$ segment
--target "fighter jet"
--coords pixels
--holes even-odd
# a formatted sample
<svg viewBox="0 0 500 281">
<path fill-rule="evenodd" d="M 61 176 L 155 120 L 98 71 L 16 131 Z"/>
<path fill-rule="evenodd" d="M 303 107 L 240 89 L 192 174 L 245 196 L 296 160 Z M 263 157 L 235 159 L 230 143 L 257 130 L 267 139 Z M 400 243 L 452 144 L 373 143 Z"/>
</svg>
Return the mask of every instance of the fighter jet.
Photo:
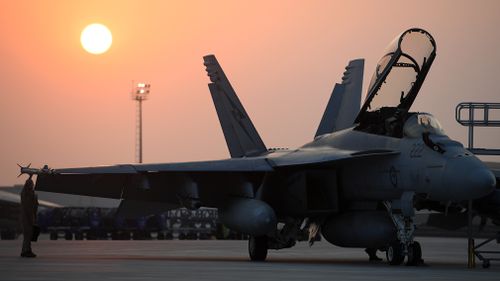
<svg viewBox="0 0 500 281">
<path fill-rule="evenodd" d="M 149 164 L 128 164 L 108 166 L 56 169 L 26 170 L 30 174 L 38 174 L 36 190 L 121 199 L 120 209 L 138 212 L 159 212 L 180 207 L 195 209 L 203 206 L 218 208 L 221 221 L 230 228 L 249 235 L 248 249 L 251 261 L 265 261 L 269 249 L 281 249 L 294 246 L 301 232 L 309 232 L 311 243 L 318 232 L 329 242 L 338 246 L 385 250 L 389 264 L 400 265 L 406 258 L 409 265 L 418 264 L 422 255 L 420 244 L 414 240 L 415 203 L 436 202 L 442 204 L 480 198 L 493 192 L 496 181 L 490 170 L 460 143 L 449 138 L 436 118 L 429 113 L 409 112 L 436 56 L 436 43 L 432 36 L 422 29 L 412 28 L 399 35 L 389 45 L 375 69 L 364 103 L 360 108 L 364 65 L 364 60 L 352 60 L 347 67 L 341 83 L 336 85 L 313 140 L 297 149 L 268 149 L 262 140 L 215 57 L 211 54 L 203 58 L 210 81 L 209 87 L 231 157 L 227 159 L 197 162 Z"/>
</svg>

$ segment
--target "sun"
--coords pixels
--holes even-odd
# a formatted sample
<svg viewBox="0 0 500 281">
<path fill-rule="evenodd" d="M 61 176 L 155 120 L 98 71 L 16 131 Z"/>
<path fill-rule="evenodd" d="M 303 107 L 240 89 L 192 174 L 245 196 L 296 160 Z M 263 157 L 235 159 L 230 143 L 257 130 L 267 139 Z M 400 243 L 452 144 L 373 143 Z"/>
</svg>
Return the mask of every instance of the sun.
<svg viewBox="0 0 500 281">
<path fill-rule="evenodd" d="M 94 23 L 85 27 L 81 34 L 80 40 L 83 47 L 86 51 L 92 54 L 101 54 L 106 52 L 110 47 L 112 43 L 112 35 L 110 30 L 104 25 L 98 23 Z"/>
</svg>

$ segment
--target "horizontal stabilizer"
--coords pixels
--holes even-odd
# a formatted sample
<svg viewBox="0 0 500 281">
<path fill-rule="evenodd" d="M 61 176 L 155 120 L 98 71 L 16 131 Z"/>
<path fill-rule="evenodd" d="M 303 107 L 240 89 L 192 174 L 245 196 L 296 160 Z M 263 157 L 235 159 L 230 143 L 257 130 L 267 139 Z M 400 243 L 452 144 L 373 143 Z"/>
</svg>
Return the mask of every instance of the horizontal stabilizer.
<svg viewBox="0 0 500 281">
<path fill-rule="evenodd" d="M 209 55 L 204 57 L 204 63 L 208 75 L 211 81 L 209 87 L 212 97 L 230 154 L 232 158 L 260 155 L 268 151 L 265 146 L 249 117 L 224 73 L 222 69 L 214 55 Z"/>
<path fill-rule="evenodd" d="M 317 131 L 315 137 L 341 130 L 351 127 L 354 123 L 355 118 L 359 111 L 360 106 L 364 66 L 364 58 L 350 61 L 342 78 L 342 84 L 336 84 L 330 98 Z"/>
</svg>

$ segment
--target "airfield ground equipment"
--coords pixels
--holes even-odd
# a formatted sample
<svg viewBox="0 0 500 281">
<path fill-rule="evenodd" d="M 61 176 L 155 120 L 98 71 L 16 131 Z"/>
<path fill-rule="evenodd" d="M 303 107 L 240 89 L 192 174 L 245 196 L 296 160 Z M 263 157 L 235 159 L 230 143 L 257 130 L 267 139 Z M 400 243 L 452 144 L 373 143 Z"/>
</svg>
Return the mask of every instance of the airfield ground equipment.
<svg viewBox="0 0 500 281">
<path fill-rule="evenodd" d="M 500 127 L 500 103 L 472 102 L 462 102 L 456 106 L 455 113 L 455 118 L 457 122 L 463 126 L 468 127 L 468 150 L 477 155 L 500 155 L 500 149 L 492 148 L 478 148 L 474 147 L 474 127 Z M 500 251 L 484 251 L 479 249 L 493 241 L 500 243 L 500 232 L 497 233 L 495 237 L 489 238 L 477 245 L 475 243 L 472 222 L 472 218 L 474 214 L 473 206 L 473 202 L 469 200 L 468 207 L 469 211 L 468 218 L 468 268 L 475 268 L 475 256 L 481 261 L 484 268 L 490 267 L 490 261 L 500 261 L 500 258 L 498 258 L 483 256 L 486 254 L 496 256 L 500 255 Z"/>
</svg>

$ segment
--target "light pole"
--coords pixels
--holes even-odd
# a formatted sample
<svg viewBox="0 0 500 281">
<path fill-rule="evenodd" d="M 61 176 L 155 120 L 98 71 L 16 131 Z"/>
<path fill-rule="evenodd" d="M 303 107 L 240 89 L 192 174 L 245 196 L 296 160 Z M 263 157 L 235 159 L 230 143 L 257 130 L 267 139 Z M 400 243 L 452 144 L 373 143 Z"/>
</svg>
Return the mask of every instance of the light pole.
<svg viewBox="0 0 500 281">
<path fill-rule="evenodd" d="M 142 83 L 133 83 L 132 94 L 132 99 L 137 101 L 136 124 L 136 146 L 135 150 L 136 156 L 136 163 L 142 163 L 142 102 L 147 99 L 150 92 L 150 84 Z"/>
</svg>

